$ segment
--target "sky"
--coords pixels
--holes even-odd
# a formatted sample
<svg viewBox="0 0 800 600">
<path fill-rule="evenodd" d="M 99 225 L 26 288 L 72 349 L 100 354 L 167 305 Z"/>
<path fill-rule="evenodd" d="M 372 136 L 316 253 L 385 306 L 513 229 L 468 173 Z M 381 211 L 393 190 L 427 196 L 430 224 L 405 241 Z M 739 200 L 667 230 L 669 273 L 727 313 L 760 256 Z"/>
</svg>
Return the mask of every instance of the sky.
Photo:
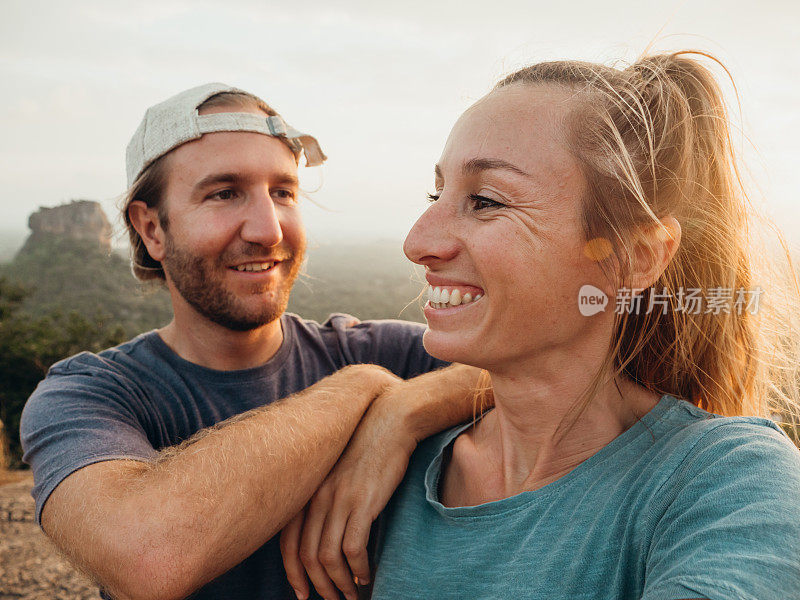
<svg viewBox="0 0 800 600">
<path fill-rule="evenodd" d="M 800 183 L 800 36 L 796 34 L 800 5 L 791 1 L 651 0 L 496 1 L 375 0 L 279 2 L 239 0 L 163 0 L 156 2 L 0 0 L 0 236 L 26 231 L 28 215 L 41 206 L 52 206 L 74 199 L 98 199 L 116 225 L 119 198 L 125 189 L 124 151 L 146 108 L 184 89 L 210 81 L 222 81 L 264 97 L 293 127 L 317 136 L 330 160 L 321 168 L 303 169 L 301 182 L 313 201 L 304 201 L 304 217 L 312 241 L 394 239 L 399 243 L 426 206 L 425 193 L 432 190 L 433 169 L 450 129 L 462 111 L 487 92 L 498 79 L 518 67 L 543 60 L 570 58 L 608 63 L 633 60 L 652 44 L 655 50 L 702 49 L 722 58 L 737 84 L 741 112 L 727 83 L 726 87 L 755 203 L 781 226 L 794 247 L 800 245 L 800 212 L 796 198 Z"/>
</svg>

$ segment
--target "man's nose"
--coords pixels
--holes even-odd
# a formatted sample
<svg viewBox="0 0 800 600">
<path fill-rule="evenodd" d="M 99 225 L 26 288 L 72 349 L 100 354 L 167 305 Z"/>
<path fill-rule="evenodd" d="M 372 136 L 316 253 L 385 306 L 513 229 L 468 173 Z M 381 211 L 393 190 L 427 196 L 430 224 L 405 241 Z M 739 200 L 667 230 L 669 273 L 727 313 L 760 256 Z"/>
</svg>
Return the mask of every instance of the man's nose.
<svg viewBox="0 0 800 600">
<path fill-rule="evenodd" d="M 241 236 L 244 241 L 259 244 L 266 247 L 271 247 L 280 243 L 283 239 L 283 235 L 279 212 L 276 208 L 268 189 L 253 196 L 247 206 L 247 211 L 241 231 Z"/>
<path fill-rule="evenodd" d="M 458 252 L 458 238 L 455 234 L 457 216 L 447 204 L 443 203 L 441 198 L 431 205 L 415 223 L 406 238 L 403 248 L 407 257 L 415 263 L 431 267 L 438 262 L 448 261 L 455 257 Z"/>
</svg>

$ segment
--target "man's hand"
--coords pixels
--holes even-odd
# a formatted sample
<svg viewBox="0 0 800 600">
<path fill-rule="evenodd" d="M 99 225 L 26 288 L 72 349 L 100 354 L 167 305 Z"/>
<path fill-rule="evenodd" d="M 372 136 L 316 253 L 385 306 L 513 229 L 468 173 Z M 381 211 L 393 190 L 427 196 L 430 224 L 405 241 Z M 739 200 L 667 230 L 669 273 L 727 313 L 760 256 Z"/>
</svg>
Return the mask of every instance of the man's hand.
<svg viewBox="0 0 800 600">
<path fill-rule="evenodd" d="M 351 600 L 356 600 L 357 592 L 353 579 L 354 574 L 362 582 L 368 581 L 370 573 L 366 549 L 371 526 L 402 479 L 417 440 L 398 415 L 397 406 L 403 404 L 392 396 L 399 393 L 405 383 L 398 383 L 373 402 L 339 461 L 312 498 L 305 511 L 297 515 L 282 532 L 281 547 L 288 579 L 301 598 L 308 597 L 307 571 L 317 591 L 327 599 L 338 599 L 337 587 Z"/>
<path fill-rule="evenodd" d="M 371 405 L 342 456 L 308 504 L 282 531 L 281 547 L 287 578 L 300 599 L 309 596 L 307 573 L 318 593 L 328 600 L 339 599 L 337 587 L 351 600 L 358 598 L 354 575 L 362 585 L 370 580 L 367 546 L 371 525 L 386 505 L 405 474 L 409 459 L 418 442 L 431 434 L 463 421 L 472 415 L 474 388 L 478 373 L 478 369 L 457 365 L 441 371 L 421 376 L 407 382 L 400 381 L 387 388 Z"/>
</svg>

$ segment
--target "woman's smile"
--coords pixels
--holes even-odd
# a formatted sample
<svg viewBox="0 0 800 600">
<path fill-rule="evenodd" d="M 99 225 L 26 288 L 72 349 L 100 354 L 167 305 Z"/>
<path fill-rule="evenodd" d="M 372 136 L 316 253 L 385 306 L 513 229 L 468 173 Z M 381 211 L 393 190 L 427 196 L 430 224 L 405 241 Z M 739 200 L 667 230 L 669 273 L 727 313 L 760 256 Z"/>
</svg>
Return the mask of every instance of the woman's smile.
<svg viewBox="0 0 800 600">
<path fill-rule="evenodd" d="M 426 277 L 429 284 L 424 293 L 428 303 L 426 305 L 438 310 L 454 307 L 465 306 L 480 299 L 484 294 L 483 288 L 467 283 L 451 279 L 445 278 L 433 272 L 427 272 Z"/>
</svg>

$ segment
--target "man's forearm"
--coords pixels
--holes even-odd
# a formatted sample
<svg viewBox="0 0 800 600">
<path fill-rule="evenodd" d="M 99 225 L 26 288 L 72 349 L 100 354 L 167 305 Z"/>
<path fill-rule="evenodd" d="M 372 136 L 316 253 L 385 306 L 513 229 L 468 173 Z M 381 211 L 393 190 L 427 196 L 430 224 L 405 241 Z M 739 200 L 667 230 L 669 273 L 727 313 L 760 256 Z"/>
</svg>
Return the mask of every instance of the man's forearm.
<svg viewBox="0 0 800 600">
<path fill-rule="evenodd" d="M 398 408 L 408 429 L 418 442 L 438 432 L 463 422 L 477 415 L 494 404 L 491 388 L 482 389 L 484 384 L 488 386 L 488 377 L 484 382 L 480 369 L 466 365 L 454 364 L 449 367 L 425 374 L 405 382 L 398 382 L 384 394 L 383 400 L 393 392 L 396 387 L 399 393 L 402 386 L 401 397 L 396 400 L 401 403 Z"/>
<path fill-rule="evenodd" d="M 124 580 L 118 569 L 130 568 L 142 577 L 126 584 L 135 588 L 152 584 L 152 594 L 143 593 L 142 597 L 182 597 L 241 562 L 275 534 L 306 503 L 341 454 L 367 407 L 393 378 L 374 367 L 351 366 L 296 395 L 232 419 L 203 432 L 178 446 L 164 450 L 158 460 L 140 470 L 108 498 L 100 499 L 81 516 L 81 538 L 94 544 L 94 551 L 84 547 L 78 560 L 102 583 L 110 582 L 110 591 L 120 593 L 113 584 Z M 120 565 L 127 558 L 134 566 Z"/>
<path fill-rule="evenodd" d="M 352 576 L 367 582 L 370 577 L 367 546 L 371 525 L 385 507 L 405 473 L 409 459 L 418 443 L 426 437 L 467 420 L 493 402 L 491 390 L 480 390 L 484 383 L 479 369 L 462 365 L 452 366 L 405 381 L 397 381 L 372 403 L 341 458 L 315 495 L 303 517 L 296 519 L 283 531 L 281 547 L 287 576 L 300 597 L 307 597 L 309 590 L 306 574 L 320 593 L 327 598 L 338 597 L 337 587 L 349 597 L 357 595 Z"/>
</svg>

